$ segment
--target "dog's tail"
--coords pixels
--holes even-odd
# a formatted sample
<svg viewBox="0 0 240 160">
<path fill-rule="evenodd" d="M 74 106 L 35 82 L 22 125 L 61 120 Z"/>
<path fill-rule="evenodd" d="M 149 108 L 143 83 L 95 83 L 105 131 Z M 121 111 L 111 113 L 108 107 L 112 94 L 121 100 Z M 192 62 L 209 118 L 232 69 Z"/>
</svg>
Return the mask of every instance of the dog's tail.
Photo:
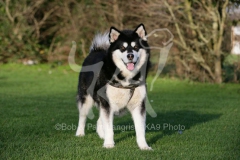
<svg viewBox="0 0 240 160">
<path fill-rule="evenodd" d="M 104 32 L 106 33 L 100 33 L 96 35 L 95 36 L 93 40 L 90 48 L 90 52 L 93 51 L 108 50 L 109 46 L 110 46 L 109 37 L 109 32 Z"/>
</svg>

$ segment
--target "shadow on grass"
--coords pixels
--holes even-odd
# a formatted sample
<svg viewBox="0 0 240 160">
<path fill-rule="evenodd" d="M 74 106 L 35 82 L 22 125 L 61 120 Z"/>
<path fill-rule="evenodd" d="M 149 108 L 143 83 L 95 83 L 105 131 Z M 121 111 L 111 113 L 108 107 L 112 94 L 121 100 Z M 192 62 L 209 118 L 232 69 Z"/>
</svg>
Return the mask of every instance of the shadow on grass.
<svg viewBox="0 0 240 160">
<path fill-rule="evenodd" d="M 153 118 L 149 116 L 147 116 L 146 129 L 146 134 L 151 133 L 157 133 L 154 136 L 147 140 L 149 144 L 150 145 L 154 144 L 164 136 L 179 133 L 177 134 L 182 134 L 187 130 L 192 129 L 190 128 L 194 126 L 203 123 L 216 119 L 220 118 L 221 114 L 201 114 L 194 111 L 184 110 L 182 111 L 177 111 L 162 113 L 157 113 L 157 117 Z M 132 119 L 128 118 L 124 121 L 120 119 L 117 124 L 114 125 L 126 125 L 133 124 Z M 118 142 L 123 140 L 127 138 L 128 137 L 135 136 L 135 131 L 133 132 L 129 132 L 120 138 L 115 140 L 115 142 Z M 114 132 L 117 134 L 121 132 L 122 131 L 118 130 Z"/>
</svg>

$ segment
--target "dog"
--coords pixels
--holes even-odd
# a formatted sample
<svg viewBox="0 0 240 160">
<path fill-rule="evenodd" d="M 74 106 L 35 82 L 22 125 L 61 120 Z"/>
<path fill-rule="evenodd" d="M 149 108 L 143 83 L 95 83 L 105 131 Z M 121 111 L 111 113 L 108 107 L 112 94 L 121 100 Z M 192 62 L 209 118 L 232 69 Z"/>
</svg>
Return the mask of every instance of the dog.
<svg viewBox="0 0 240 160">
<path fill-rule="evenodd" d="M 84 61 L 82 67 L 79 77 L 77 101 L 79 112 L 79 121 L 76 136 L 84 136 L 85 132 L 84 130 L 87 116 L 89 111 L 94 104 L 99 107 L 99 118 L 97 122 L 97 132 L 100 138 L 104 139 L 103 147 L 108 148 L 113 148 L 115 144 L 114 141 L 113 123 L 114 115 L 118 114 L 125 109 L 129 110 L 133 118 L 136 134 L 137 144 L 141 150 L 151 150 L 147 143 L 145 138 L 146 118 L 145 100 L 146 98 L 146 82 L 145 82 L 150 64 L 150 52 L 146 37 L 147 33 L 143 24 L 139 24 L 135 30 L 123 30 L 121 31 L 114 27 L 111 27 L 109 32 L 102 34 L 97 34 L 93 40 L 90 49 L 90 53 Z"/>
</svg>

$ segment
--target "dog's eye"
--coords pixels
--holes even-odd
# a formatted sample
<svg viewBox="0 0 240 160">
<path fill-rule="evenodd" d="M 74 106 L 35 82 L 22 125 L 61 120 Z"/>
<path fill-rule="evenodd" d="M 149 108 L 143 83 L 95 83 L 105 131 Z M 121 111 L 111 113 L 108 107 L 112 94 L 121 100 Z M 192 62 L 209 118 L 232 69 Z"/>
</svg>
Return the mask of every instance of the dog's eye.
<svg viewBox="0 0 240 160">
<path fill-rule="evenodd" d="M 125 51 L 123 50 L 127 49 L 123 46 L 121 46 L 120 49 L 121 51 Z"/>
<path fill-rule="evenodd" d="M 138 50 L 139 49 L 137 45 L 135 45 L 134 48 L 136 50 Z"/>
</svg>

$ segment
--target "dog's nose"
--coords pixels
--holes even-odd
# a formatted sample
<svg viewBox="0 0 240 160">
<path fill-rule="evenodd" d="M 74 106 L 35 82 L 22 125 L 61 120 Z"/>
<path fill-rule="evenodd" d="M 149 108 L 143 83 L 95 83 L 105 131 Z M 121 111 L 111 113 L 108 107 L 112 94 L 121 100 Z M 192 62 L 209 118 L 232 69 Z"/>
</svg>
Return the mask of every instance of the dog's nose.
<svg viewBox="0 0 240 160">
<path fill-rule="evenodd" d="M 127 57 L 129 60 L 133 60 L 134 56 L 133 54 L 128 54 Z"/>
</svg>

